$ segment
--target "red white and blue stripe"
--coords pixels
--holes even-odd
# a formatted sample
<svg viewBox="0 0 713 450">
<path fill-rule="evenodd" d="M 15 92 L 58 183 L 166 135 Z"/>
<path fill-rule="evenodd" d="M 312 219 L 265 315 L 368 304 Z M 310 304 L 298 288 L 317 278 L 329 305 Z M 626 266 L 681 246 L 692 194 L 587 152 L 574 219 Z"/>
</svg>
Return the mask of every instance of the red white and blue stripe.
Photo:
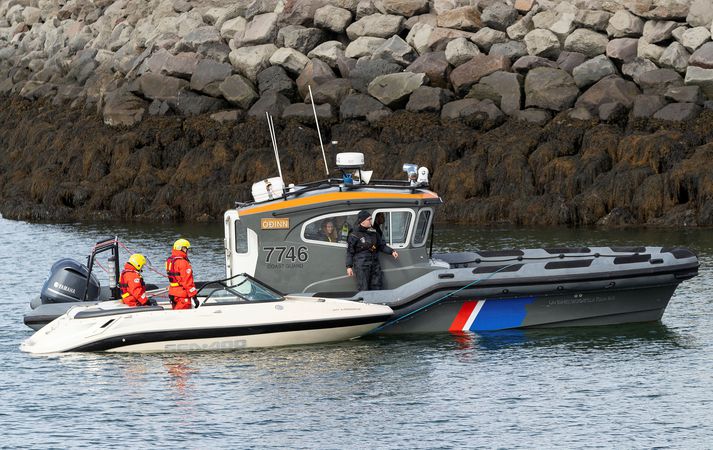
<svg viewBox="0 0 713 450">
<path fill-rule="evenodd" d="M 463 302 L 459 311 L 449 327 L 449 331 L 455 332 L 460 331 L 488 331 L 521 327 L 527 315 L 527 306 L 535 300 L 535 296 L 526 298 L 487 300 L 472 300 Z"/>
</svg>

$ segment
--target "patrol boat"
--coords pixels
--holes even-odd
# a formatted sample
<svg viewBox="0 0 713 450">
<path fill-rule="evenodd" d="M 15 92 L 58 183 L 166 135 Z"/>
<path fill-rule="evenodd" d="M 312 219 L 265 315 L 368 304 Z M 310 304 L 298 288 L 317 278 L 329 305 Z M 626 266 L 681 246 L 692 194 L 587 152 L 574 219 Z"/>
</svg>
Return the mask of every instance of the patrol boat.
<svg viewBox="0 0 713 450">
<path fill-rule="evenodd" d="M 285 186 L 280 176 L 253 184 L 253 201 L 239 204 L 224 214 L 227 276 L 244 271 L 284 291 L 317 297 L 338 297 L 390 306 L 395 314 L 378 332 L 397 333 L 495 330 L 517 328 L 595 326 L 660 320 L 676 288 L 681 282 L 697 275 L 699 263 L 695 254 L 686 248 L 631 246 L 478 250 L 448 253 L 433 253 L 429 250 L 435 213 L 442 200 L 428 185 L 428 169 L 405 163 L 404 169 L 408 174 L 405 180 L 371 180 L 372 171 L 363 171 L 364 157 L 359 153 L 339 153 L 336 160 L 341 176 L 303 184 Z M 356 292 L 356 279 L 347 276 L 345 264 L 346 238 L 360 211 L 369 210 L 374 217 L 383 213 L 382 233 L 387 245 L 399 252 L 399 260 L 381 255 L 384 290 Z M 338 239 L 326 239 L 319 229 L 329 220 L 340 232 Z"/>
<path fill-rule="evenodd" d="M 22 343 L 21 351 L 42 354 L 48 353 L 92 351 L 127 352 L 169 352 L 231 350 L 248 348 L 311 344 L 354 339 L 369 332 L 385 322 L 393 313 L 388 306 L 325 298 L 285 296 L 245 274 L 232 277 L 230 284 L 202 288 L 209 294 L 199 293 L 200 308 L 187 310 L 173 310 L 168 306 L 129 307 L 118 301 L 105 301 L 89 306 L 74 306 Z"/>
<path fill-rule="evenodd" d="M 484 331 L 505 329 L 609 325 L 660 320 L 678 284 L 697 275 L 699 263 L 695 254 L 686 248 L 635 246 L 479 250 L 433 254 L 433 220 L 442 199 L 428 187 L 428 169 L 405 163 L 406 180 L 371 180 L 372 172 L 363 170 L 364 158 L 361 153 L 341 153 L 336 156 L 340 176 L 298 185 L 285 185 L 281 176 L 257 182 L 252 186 L 253 202 L 239 203 L 224 214 L 226 277 L 232 277 L 244 272 L 284 292 L 314 298 L 343 298 L 371 304 L 386 304 L 395 314 L 375 331 L 385 334 L 456 331 Z M 115 280 L 111 286 L 100 286 L 91 270 L 97 253 L 112 250 L 110 260 L 119 260 L 116 239 L 97 243 L 86 266 L 69 258 L 55 263 L 39 297 L 31 302 L 31 310 L 24 318 L 26 324 L 37 330 L 79 302 L 94 302 L 119 298 Z M 387 244 L 400 253 L 397 261 L 387 255 L 381 256 L 384 290 L 357 292 L 355 279 L 345 274 L 346 239 L 360 210 L 383 215 L 382 233 Z M 339 231 L 338 237 L 326 239 L 320 228 L 329 220 Z M 118 280 L 118 267 L 114 266 L 114 278 Z"/>
</svg>

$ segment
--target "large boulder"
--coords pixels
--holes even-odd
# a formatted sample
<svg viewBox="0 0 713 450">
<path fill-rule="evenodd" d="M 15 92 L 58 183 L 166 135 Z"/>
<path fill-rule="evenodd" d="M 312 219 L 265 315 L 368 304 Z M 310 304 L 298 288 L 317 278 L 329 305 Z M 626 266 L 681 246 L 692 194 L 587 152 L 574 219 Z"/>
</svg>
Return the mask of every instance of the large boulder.
<svg viewBox="0 0 713 450">
<path fill-rule="evenodd" d="M 402 67 L 398 64 L 379 59 L 372 60 L 360 59 L 357 63 L 353 70 L 350 71 L 349 77 L 355 90 L 362 92 L 367 92 L 368 86 L 374 79 L 380 76 L 389 74 L 402 72 Z"/>
<path fill-rule="evenodd" d="M 186 35 L 177 43 L 176 48 L 178 51 L 197 52 L 200 47 L 205 45 L 222 43 L 222 38 L 220 32 L 215 28 L 211 26 L 204 26 L 190 32 Z"/>
<path fill-rule="evenodd" d="M 660 120 L 680 122 L 687 122 L 696 118 L 700 113 L 702 109 L 701 106 L 691 103 L 672 103 L 665 106 L 656 112 L 653 117 Z"/>
<path fill-rule="evenodd" d="M 350 11 L 345 9 L 336 7 L 331 5 L 326 5 L 316 10 L 314 18 L 314 25 L 329 30 L 336 33 L 344 33 L 346 29 L 352 22 L 352 15 Z"/>
<path fill-rule="evenodd" d="M 543 67 L 558 68 L 557 63 L 548 59 L 536 56 L 531 56 L 527 55 L 519 58 L 511 67 L 513 71 L 520 73 L 527 73 L 528 71 L 538 67 Z"/>
<path fill-rule="evenodd" d="M 638 85 L 639 79 L 644 73 L 646 73 L 659 68 L 651 61 L 647 59 L 638 57 L 631 61 L 622 65 L 622 74 L 632 78 Z"/>
<path fill-rule="evenodd" d="M 166 60 L 162 68 L 161 73 L 165 75 L 179 78 L 190 79 L 197 67 L 201 59 L 196 53 L 190 52 L 183 52 L 176 55 L 170 55 Z"/>
<path fill-rule="evenodd" d="M 239 46 L 251 46 L 255 45 L 273 43 L 277 36 L 278 26 L 277 28 L 278 17 L 276 13 L 268 13 L 255 16 L 247 25 L 244 34 L 239 40 Z"/>
<path fill-rule="evenodd" d="M 691 52 L 695 52 L 700 46 L 709 41 L 711 37 L 711 33 L 709 27 L 694 27 L 696 28 L 686 29 L 681 35 L 680 42 L 687 50 Z"/>
<path fill-rule="evenodd" d="M 243 47 L 232 51 L 229 56 L 231 64 L 243 75 L 251 81 L 255 81 L 258 73 L 266 68 L 270 65 L 270 57 L 279 49 L 273 44 L 266 44 L 257 46 Z"/>
<path fill-rule="evenodd" d="M 441 120 L 450 120 L 466 118 L 476 115 L 480 115 L 487 119 L 495 121 L 503 117 L 502 111 L 496 106 L 492 100 L 480 100 L 469 98 L 470 99 L 457 100 L 444 105 L 441 112 Z"/>
<path fill-rule="evenodd" d="M 649 20 L 644 25 L 642 37 L 648 42 L 654 44 L 671 39 L 673 31 L 679 26 L 679 23 L 674 21 L 665 21 Z"/>
<path fill-rule="evenodd" d="M 315 105 L 314 110 L 312 106 L 304 103 L 296 103 L 285 107 L 282 113 L 282 117 L 285 119 L 292 119 L 298 122 L 308 124 L 314 123 L 314 114 L 316 113 L 318 120 L 323 123 L 329 123 L 334 121 L 335 117 L 334 107 L 329 104 L 325 104 Z"/>
<path fill-rule="evenodd" d="M 609 41 L 606 48 L 606 55 L 610 58 L 625 63 L 629 63 L 637 57 L 638 39 L 630 38 L 619 38 Z"/>
<path fill-rule="evenodd" d="M 429 8 L 429 0 L 382 0 L 381 5 L 387 14 L 392 14 L 409 17 L 428 12 Z"/>
<path fill-rule="evenodd" d="M 446 57 L 445 52 L 441 51 L 426 53 L 417 58 L 414 62 L 405 69 L 405 71 L 417 73 L 422 73 L 426 74 L 430 81 L 430 85 L 435 87 L 448 88 L 449 76 L 451 69 Z"/>
<path fill-rule="evenodd" d="M 572 75 L 577 85 L 580 89 L 590 85 L 598 81 L 607 76 L 612 75 L 617 73 L 617 70 L 613 63 L 604 55 L 599 55 L 574 68 Z"/>
<path fill-rule="evenodd" d="M 664 95 L 667 90 L 670 86 L 679 86 L 683 85 L 683 79 L 675 70 L 669 69 L 655 69 L 642 74 L 639 76 L 638 83 L 644 94 L 649 94 Z"/>
<path fill-rule="evenodd" d="M 195 91 L 201 92 L 216 97 L 221 95 L 219 88 L 220 83 L 232 74 L 233 67 L 229 64 L 223 63 L 207 59 L 204 59 L 199 62 L 190 80 L 190 88 Z"/>
<path fill-rule="evenodd" d="M 346 97 L 340 106 L 340 116 L 341 120 L 354 119 L 365 119 L 369 113 L 376 111 L 388 111 L 382 103 L 370 96 L 363 94 L 354 94 Z"/>
<path fill-rule="evenodd" d="M 372 55 L 372 59 L 380 59 L 402 65 L 403 66 L 407 66 L 416 59 L 416 53 L 413 48 L 408 45 L 403 39 L 398 36 L 393 36 L 384 42 L 376 49 Z"/>
<path fill-rule="evenodd" d="M 467 96 L 469 98 L 475 98 L 480 100 L 491 99 L 506 115 L 512 115 L 521 109 L 523 100 L 522 88 L 523 80 L 522 75 L 508 72 L 499 71 L 482 78 L 479 83 L 473 86 Z"/>
<path fill-rule="evenodd" d="M 368 86 L 368 93 L 385 105 L 392 108 L 399 107 L 403 107 L 406 103 L 409 96 L 418 88 L 424 85 L 428 80 L 426 75 L 406 72 L 383 75 L 375 78 Z"/>
<path fill-rule="evenodd" d="M 350 40 L 354 40 L 362 36 L 369 36 L 387 38 L 399 33 L 403 27 L 404 23 L 404 18 L 396 15 L 376 14 L 364 17 L 353 23 L 345 30 Z"/>
<path fill-rule="evenodd" d="M 312 89 L 312 93 L 315 104 L 330 104 L 338 108 L 344 98 L 345 98 L 353 92 L 352 86 L 349 80 L 340 78 L 336 78 L 325 82 Z M 304 101 L 307 103 L 311 103 L 309 96 L 307 96 Z"/>
<path fill-rule="evenodd" d="M 504 31 L 518 19 L 518 13 L 516 9 L 508 4 L 499 2 L 493 2 L 485 7 L 481 15 L 481 19 L 484 24 L 489 27 L 497 30 Z"/>
<path fill-rule="evenodd" d="M 595 84 L 580 96 L 575 105 L 577 107 L 585 108 L 590 111 L 598 113 L 600 106 L 609 103 L 618 103 L 622 105 L 627 109 L 631 108 L 636 97 L 641 93 L 635 83 L 623 79 L 615 76 L 611 76 L 601 80 Z"/>
<path fill-rule="evenodd" d="M 232 104 L 236 105 L 242 109 L 247 109 L 258 99 L 258 95 L 252 83 L 244 77 L 236 74 L 228 77 L 218 86 L 224 98 Z"/>
<path fill-rule="evenodd" d="M 465 63 L 481 53 L 477 45 L 464 38 L 458 38 L 448 43 L 445 52 L 446 58 L 450 64 L 456 67 Z"/>
<path fill-rule="evenodd" d="M 632 110 L 632 117 L 637 118 L 650 118 L 659 110 L 667 104 L 663 96 L 659 95 L 648 95 L 642 94 L 635 97 Z"/>
<path fill-rule="evenodd" d="M 538 56 L 546 58 L 555 58 L 559 55 L 561 48 L 560 40 L 555 34 L 548 30 L 540 29 L 534 29 L 523 38 L 529 55 Z"/>
<path fill-rule="evenodd" d="M 713 99 L 713 69 L 708 69 L 692 66 L 688 66 L 685 77 L 685 84 L 699 86 L 708 99 Z"/>
<path fill-rule="evenodd" d="M 473 85 L 477 83 L 482 77 L 498 71 L 509 71 L 511 64 L 508 58 L 501 56 L 481 55 L 476 56 L 466 63 L 454 69 L 451 73 L 449 77 L 454 89 L 458 95 L 463 95 L 467 93 Z"/>
<path fill-rule="evenodd" d="M 146 73 L 137 79 L 138 87 L 138 91 L 145 97 L 154 100 L 159 100 L 163 101 L 174 100 L 177 98 L 179 92 L 187 88 L 189 84 L 186 80 L 152 73 Z"/>
<path fill-rule="evenodd" d="M 316 28 L 307 28 L 300 26 L 288 26 L 283 28 L 278 32 L 277 45 L 295 49 L 296 50 L 303 54 L 307 54 L 324 40 L 325 34 L 323 30 Z"/>
<path fill-rule="evenodd" d="M 285 47 L 279 49 L 273 53 L 269 60 L 270 64 L 275 65 L 279 65 L 289 72 L 295 75 L 299 74 L 310 61 L 310 59 L 306 56 L 294 49 Z"/>
<path fill-rule="evenodd" d="M 329 66 L 321 60 L 314 58 L 306 65 L 296 81 L 299 94 L 303 99 L 307 97 L 309 93 L 308 85 L 309 86 L 315 87 L 322 83 L 330 80 L 336 78 L 335 74 Z"/>
<path fill-rule="evenodd" d="M 215 98 L 210 96 L 201 95 L 188 90 L 184 90 L 179 93 L 178 97 L 174 100 L 168 100 L 166 103 L 178 114 L 182 116 L 195 116 L 223 109 L 229 105 L 224 100 Z"/>
<path fill-rule="evenodd" d="M 248 115 L 253 117 L 264 118 L 266 113 L 267 113 L 274 117 L 281 117 L 285 108 L 291 104 L 288 98 L 276 91 L 268 91 L 260 97 L 258 101 L 254 103 L 248 112 Z"/>
<path fill-rule="evenodd" d="M 576 12 L 574 20 L 574 24 L 579 27 L 592 29 L 598 31 L 605 31 L 611 17 L 612 13 L 606 11 L 581 9 Z"/>
<path fill-rule="evenodd" d="M 560 69 L 556 69 L 543 67 L 539 67 L 529 71 L 525 79 L 525 89 L 526 107 L 535 107 L 559 111 L 565 110 L 573 105 L 579 93 L 579 90 L 576 85 L 573 78 L 566 72 Z"/>
<path fill-rule="evenodd" d="M 690 66 L 694 66 L 706 69 L 713 69 L 713 42 L 708 42 L 699 47 L 689 58 L 688 63 Z"/>
<path fill-rule="evenodd" d="M 326 62 L 329 66 L 333 68 L 337 67 L 337 62 L 340 58 L 345 56 L 344 45 L 338 41 L 328 41 L 319 45 L 307 54 L 307 57 L 311 59 L 316 58 Z"/>
<path fill-rule="evenodd" d="M 685 21 L 692 27 L 710 27 L 713 22 L 713 3 L 709 0 L 692 0 L 690 5 L 688 14 Z"/>
<path fill-rule="evenodd" d="M 349 58 L 360 58 L 366 56 L 371 57 L 376 50 L 382 46 L 386 39 L 377 37 L 367 36 L 362 36 L 349 43 L 344 52 L 345 56 Z"/>
<path fill-rule="evenodd" d="M 607 27 L 607 33 L 610 38 L 631 37 L 638 37 L 642 35 L 644 26 L 643 20 L 625 9 L 617 10 L 609 20 L 609 24 Z"/>
<path fill-rule="evenodd" d="M 682 44 L 673 41 L 664 51 L 659 59 L 659 66 L 666 68 L 671 68 L 680 73 L 685 73 L 688 63 L 690 55 Z"/>
<path fill-rule="evenodd" d="M 485 52 L 489 52 L 493 45 L 501 43 L 508 42 L 507 33 L 487 27 L 480 29 L 469 39 Z"/>
<path fill-rule="evenodd" d="M 425 86 L 421 86 L 412 93 L 406 106 L 406 110 L 414 112 L 440 112 L 443 105 L 453 100 L 454 96 L 452 92 L 442 88 Z"/>
<path fill-rule="evenodd" d="M 296 86 L 295 82 L 290 78 L 284 68 L 280 66 L 272 66 L 258 73 L 257 79 L 260 96 L 269 91 L 274 91 L 279 93 L 290 99 L 295 99 Z"/>
<path fill-rule="evenodd" d="M 438 15 L 437 27 L 452 28 L 467 31 L 476 31 L 484 26 L 480 13 L 476 7 L 472 6 L 465 6 L 453 9 Z"/>
<path fill-rule="evenodd" d="M 565 40 L 564 45 L 564 50 L 581 53 L 591 58 L 606 52 L 609 41 L 606 35 L 584 28 L 580 28 L 571 33 Z"/>
<path fill-rule="evenodd" d="M 147 102 L 134 95 L 126 89 L 121 88 L 117 90 L 109 93 L 105 97 L 104 107 L 102 109 L 102 114 L 104 123 L 110 126 L 125 126 L 129 127 L 138 123 L 142 120 L 147 108 Z"/>
</svg>

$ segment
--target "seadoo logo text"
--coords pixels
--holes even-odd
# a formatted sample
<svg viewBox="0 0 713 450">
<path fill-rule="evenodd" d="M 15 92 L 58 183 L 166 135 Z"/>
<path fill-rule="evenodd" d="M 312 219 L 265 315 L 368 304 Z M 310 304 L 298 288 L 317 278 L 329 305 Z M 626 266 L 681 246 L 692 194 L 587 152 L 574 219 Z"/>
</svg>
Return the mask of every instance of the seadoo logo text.
<svg viewBox="0 0 713 450">
<path fill-rule="evenodd" d="M 76 290 L 73 288 L 71 288 L 62 284 L 58 282 L 54 282 L 53 286 L 57 289 L 58 289 L 74 294 L 76 294 Z"/>
<path fill-rule="evenodd" d="M 201 344 L 197 343 L 167 344 L 164 346 L 165 351 L 197 351 L 201 350 L 205 351 L 216 350 L 226 350 L 237 349 L 246 347 L 246 340 L 234 340 L 230 341 L 226 341 Z"/>
</svg>

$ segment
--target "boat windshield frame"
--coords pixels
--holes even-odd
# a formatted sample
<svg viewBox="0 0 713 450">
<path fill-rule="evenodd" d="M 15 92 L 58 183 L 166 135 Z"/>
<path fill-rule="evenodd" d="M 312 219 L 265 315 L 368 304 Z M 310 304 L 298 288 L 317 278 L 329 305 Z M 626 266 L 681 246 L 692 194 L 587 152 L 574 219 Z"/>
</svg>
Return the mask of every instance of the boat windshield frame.
<svg viewBox="0 0 713 450">
<path fill-rule="evenodd" d="M 248 304 L 285 301 L 285 295 L 281 292 L 245 273 L 241 273 L 233 276 L 227 279 L 214 281 L 206 283 L 199 291 L 197 297 L 203 289 L 210 288 L 210 286 L 216 286 L 216 288 L 210 291 L 205 297 L 201 303 L 201 307 L 206 306 L 218 306 L 236 304 Z M 250 281 L 251 291 L 259 290 L 264 294 L 268 294 L 268 298 L 251 298 L 245 293 L 236 289 Z M 230 300 L 220 301 L 220 297 L 216 294 L 221 293 L 228 293 Z M 242 278 L 237 284 L 228 284 L 230 281 L 242 277 Z"/>
</svg>

